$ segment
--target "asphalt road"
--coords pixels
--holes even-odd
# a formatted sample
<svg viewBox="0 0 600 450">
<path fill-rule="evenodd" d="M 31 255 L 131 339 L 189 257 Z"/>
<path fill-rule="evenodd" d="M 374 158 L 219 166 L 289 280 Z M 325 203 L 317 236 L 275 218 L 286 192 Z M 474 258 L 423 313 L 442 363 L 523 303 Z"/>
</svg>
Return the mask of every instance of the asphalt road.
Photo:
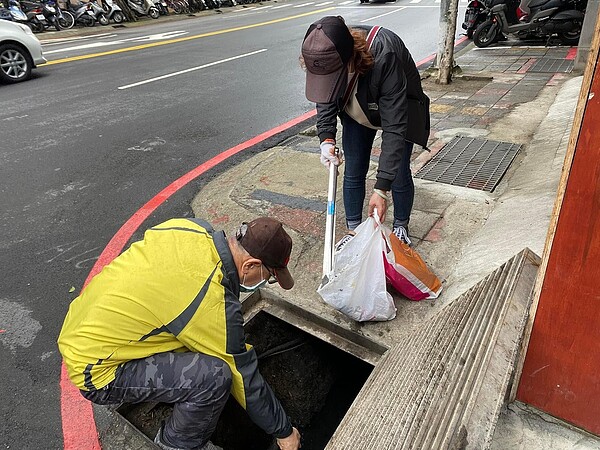
<svg viewBox="0 0 600 450">
<path fill-rule="evenodd" d="M 0 346 L 0 448 L 23 449 L 57 449 L 63 447 L 60 411 L 60 357 L 55 342 L 70 301 L 78 294 L 89 271 L 111 237 L 133 213 L 169 183 L 221 152 L 311 110 L 313 106 L 303 97 L 304 77 L 298 63 L 300 43 L 308 25 L 322 15 L 343 15 L 348 23 L 380 24 L 400 34 L 417 62 L 436 51 L 439 7 L 435 0 L 400 0 L 395 3 L 361 5 L 343 0 L 308 2 L 295 0 L 243 8 L 222 14 L 161 23 L 160 19 L 142 27 L 97 29 L 99 35 L 45 43 L 46 57 L 53 63 L 39 68 L 30 82 L 0 87 Z M 133 236 L 136 240 L 146 227 L 170 217 L 190 215 L 190 200 L 208 178 L 264 147 L 258 146 L 215 168 L 182 189 L 156 210 Z"/>
</svg>

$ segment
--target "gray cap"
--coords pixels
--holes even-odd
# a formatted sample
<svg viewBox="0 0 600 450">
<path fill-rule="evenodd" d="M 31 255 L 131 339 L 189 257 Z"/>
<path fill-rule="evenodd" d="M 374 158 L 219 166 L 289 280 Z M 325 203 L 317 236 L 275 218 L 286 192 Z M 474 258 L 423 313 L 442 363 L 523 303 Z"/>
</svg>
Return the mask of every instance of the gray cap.
<svg viewBox="0 0 600 450">
<path fill-rule="evenodd" d="M 338 99 L 347 84 L 348 64 L 353 54 L 354 40 L 343 19 L 338 16 L 327 16 L 312 24 L 306 34 L 302 46 L 302 54 L 306 68 L 306 95 L 307 99 L 316 103 L 330 103 Z"/>
</svg>

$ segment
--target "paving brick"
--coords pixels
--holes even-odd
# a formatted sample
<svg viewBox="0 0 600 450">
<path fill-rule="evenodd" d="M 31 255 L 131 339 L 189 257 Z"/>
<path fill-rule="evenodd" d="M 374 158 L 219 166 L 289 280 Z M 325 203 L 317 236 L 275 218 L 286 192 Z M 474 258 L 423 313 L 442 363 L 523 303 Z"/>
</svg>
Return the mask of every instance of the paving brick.
<svg viewBox="0 0 600 450">
<path fill-rule="evenodd" d="M 455 108 L 453 105 L 435 103 L 430 105 L 430 112 L 435 113 L 447 113 L 454 110 Z"/>
<path fill-rule="evenodd" d="M 272 205 L 269 211 L 269 216 L 280 221 L 285 225 L 290 227 L 300 233 L 310 235 L 314 237 L 322 237 L 323 233 L 324 213 L 317 213 L 317 212 L 291 208 L 281 205 Z"/>
<path fill-rule="evenodd" d="M 485 114 L 489 108 L 472 106 L 465 106 L 467 107 L 463 107 L 460 111 L 462 115 L 463 114 L 475 116 L 481 116 Z"/>
</svg>

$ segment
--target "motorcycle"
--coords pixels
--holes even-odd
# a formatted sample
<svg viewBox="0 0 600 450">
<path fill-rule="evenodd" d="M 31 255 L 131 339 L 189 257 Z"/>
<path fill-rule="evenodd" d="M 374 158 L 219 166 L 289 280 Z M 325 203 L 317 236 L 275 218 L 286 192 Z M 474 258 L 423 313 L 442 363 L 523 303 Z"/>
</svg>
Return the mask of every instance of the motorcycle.
<svg viewBox="0 0 600 450">
<path fill-rule="evenodd" d="M 33 33 L 39 33 L 45 31 L 51 24 L 44 13 L 43 6 L 39 4 L 31 2 L 23 1 L 19 3 L 28 20 L 28 24 L 32 29 Z"/>
<path fill-rule="evenodd" d="M 70 13 L 74 19 L 74 22 L 81 25 L 89 27 L 93 27 L 96 22 L 95 18 L 90 14 L 91 6 L 87 4 L 80 3 L 74 6 L 68 1 L 67 3 L 68 11 L 62 14 Z"/>
<path fill-rule="evenodd" d="M 483 48 L 491 45 L 508 34 L 513 34 L 520 38 L 527 37 L 550 38 L 556 34 L 564 45 L 577 45 L 582 29 L 585 8 L 587 4 L 586 0 L 534 0 L 529 4 L 530 12 L 529 21 L 524 22 L 520 20 L 522 12 L 518 7 L 513 9 L 504 4 L 496 5 L 490 8 L 488 19 L 477 28 L 473 36 L 473 41 L 477 47 Z"/>
<path fill-rule="evenodd" d="M 62 29 L 59 18 L 63 16 L 54 0 L 43 0 L 39 3 L 26 1 L 21 1 L 21 4 L 25 11 L 34 11 L 39 14 L 40 8 L 45 20 L 41 20 L 41 17 L 36 17 L 44 27 L 46 29 L 53 26 L 58 32 Z"/>
<path fill-rule="evenodd" d="M 468 5 L 465 14 L 464 22 L 462 23 L 462 27 L 466 32 L 467 37 L 471 40 L 476 29 L 480 24 L 484 22 L 487 17 L 487 9 L 485 4 L 480 0 L 472 0 Z"/>
<path fill-rule="evenodd" d="M 151 0 L 127 0 L 127 3 L 133 12 L 139 16 L 148 16 L 154 19 L 158 19 L 160 14 L 158 10 L 154 5 Z"/>
<path fill-rule="evenodd" d="M 20 3 L 16 0 L 9 0 L 8 3 L 7 8 L 2 8 L 2 19 L 3 19 L 20 23 L 30 26 L 33 30 L 32 24 L 30 23 L 26 14 L 21 8 Z"/>
<path fill-rule="evenodd" d="M 176 14 L 188 13 L 189 11 L 189 6 L 187 3 L 180 0 L 165 0 L 166 3 L 168 8 L 171 8 L 174 12 Z"/>
<path fill-rule="evenodd" d="M 152 0 L 152 1 L 154 5 L 158 10 L 160 15 L 168 15 L 169 13 L 167 4 L 165 0 Z"/>
<path fill-rule="evenodd" d="M 472 39 L 475 31 L 482 23 L 486 21 L 490 13 L 490 9 L 496 5 L 505 4 L 507 5 L 507 14 L 512 17 L 513 13 L 519 15 L 519 2 L 514 0 L 472 0 L 469 4 L 465 13 L 465 20 L 462 25 L 462 28 L 466 30 L 466 34 L 469 39 Z"/>
<path fill-rule="evenodd" d="M 49 9 L 43 9 L 45 15 L 48 19 L 51 13 L 54 21 L 58 24 L 59 29 L 68 29 L 72 28 L 74 24 L 74 20 L 73 16 L 69 13 L 61 9 L 55 0 L 42 0 L 42 3 L 48 5 Z M 54 12 L 52 13 L 50 8 L 54 8 Z"/>
<path fill-rule="evenodd" d="M 115 23 L 119 24 L 123 22 L 125 18 L 124 14 L 119 6 L 115 4 L 113 0 L 103 0 L 106 6 L 105 11 L 107 16 L 109 20 L 113 20 Z"/>
<path fill-rule="evenodd" d="M 105 10 L 97 3 L 97 0 L 93 0 L 88 2 L 89 8 L 88 12 L 100 25 L 105 26 L 109 24 L 109 19 L 107 15 Z"/>
</svg>

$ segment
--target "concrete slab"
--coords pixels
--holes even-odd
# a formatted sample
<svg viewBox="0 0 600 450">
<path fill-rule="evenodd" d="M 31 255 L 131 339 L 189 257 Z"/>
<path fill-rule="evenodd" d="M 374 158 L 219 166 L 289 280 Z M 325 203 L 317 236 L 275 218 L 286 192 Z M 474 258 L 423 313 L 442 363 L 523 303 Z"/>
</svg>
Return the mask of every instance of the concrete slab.
<svg viewBox="0 0 600 450">
<path fill-rule="evenodd" d="M 572 426 L 519 402 L 511 403 L 501 414 L 490 450 L 529 450 L 533 449 L 546 450 L 600 450 L 600 439 Z"/>
</svg>

